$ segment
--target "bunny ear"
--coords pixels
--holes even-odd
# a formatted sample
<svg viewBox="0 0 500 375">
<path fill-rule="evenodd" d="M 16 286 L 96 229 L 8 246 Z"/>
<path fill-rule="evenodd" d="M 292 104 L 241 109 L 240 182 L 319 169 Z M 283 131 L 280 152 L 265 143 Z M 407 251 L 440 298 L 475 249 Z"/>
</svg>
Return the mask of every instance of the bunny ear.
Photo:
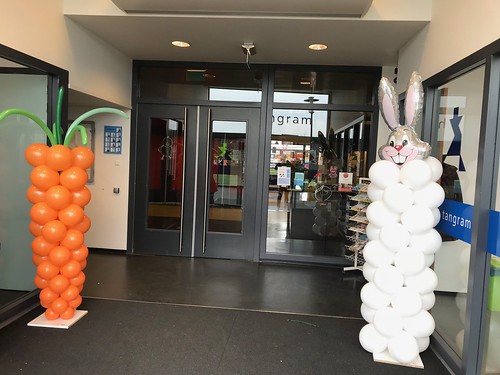
<svg viewBox="0 0 500 375">
<path fill-rule="evenodd" d="M 379 87 L 378 93 L 379 105 L 382 115 L 385 121 L 391 130 L 394 130 L 398 126 L 399 122 L 399 113 L 397 97 L 394 89 L 387 78 L 383 77 L 380 82 Z"/>
<path fill-rule="evenodd" d="M 410 78 L 406 94 L 405 105 L 405 124 L 413 128 L 418 121 L 422 113 L 423 103 L 423 89 L 420 76 L 417 72 L 413 72 Z"/>
</svg>

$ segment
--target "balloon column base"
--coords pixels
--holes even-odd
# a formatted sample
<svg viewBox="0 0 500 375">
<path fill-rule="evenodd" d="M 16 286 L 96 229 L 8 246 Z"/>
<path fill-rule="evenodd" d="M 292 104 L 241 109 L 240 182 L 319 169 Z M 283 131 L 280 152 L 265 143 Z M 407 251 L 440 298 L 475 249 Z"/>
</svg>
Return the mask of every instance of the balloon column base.
<svg viewBox="0 0 500 375">
<path fill-rule="evenodd" d="M 379 353 L 373 353 L 373 360 L 376 362 L 403 366 L 423 369 L 424 367 L 423 363 L 419 355 L 415 361 L 409 363 L 405 363 L 399 362 L 392 357 L 387 350 L 386 351 Z"/>
<path fill-rule="evenodd" d="M 34 327 L 57 328 L 62 329 L 68 329 L 77 322 L 84 316 L 89 312 L 85 310 L 76 310 L 74 316 L 70 319 L 65 319 L 59 318 L 54 320 L 50 320 L 45 317 L 45 313 L 43 313 L 39 316 L 31 321 L 26 325 Z"/>
</svg>

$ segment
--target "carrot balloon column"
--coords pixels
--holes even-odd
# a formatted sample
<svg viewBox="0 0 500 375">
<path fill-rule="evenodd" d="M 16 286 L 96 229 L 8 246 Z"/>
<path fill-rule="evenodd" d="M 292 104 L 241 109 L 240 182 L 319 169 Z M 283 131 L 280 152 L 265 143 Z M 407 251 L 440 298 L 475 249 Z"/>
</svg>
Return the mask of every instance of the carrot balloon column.
<svg viewBox="0 0 500 375">
<path fill-rule="evenodd" d="M 76 132 L 80 132 L 83 144 L 87 145 L 87 137 L 85 129 L 80 123 L 84 120 L 98 113 L 112 113 L 128 118 L 124 112 L 111 108 L 98 108 L 87 112 L 76 119 L 69 127 L 64 137 L 60 122 L 63 88 L 60 88 L 56 115 L 56 122 L 53 126 L 53 131 L 40 119 L 31 113 L 20 109 L 9 109 L 0 113 L 0 121 L 11 115 L 23 115 L 35 122 L 47 135 L 50 145 L 38 143 L 28 146 L 24 153 L 28 163 L 33 166 L 30 176 L 31 186 L 27 189 L 26 196 L 33 205 L 30 210 L 31 222 L 28 229 L 34 237 L 32 244 L 32 261 L 36 267 L 35 286 L 40 289 L 39 298 L 47 319 L 52 320 L 59 318 L 70 319 L 74 316 L 75 311 L 82 302 L 81 292 L 85 281 L 84 270 L 87 264 L 88 249 L 84 240 L 84 234 L 90 229 L 91 223 L 84 210 L 91 198 L 90 190 L 86 187 L 87 179 L 86 169 L 90 168 L 94 162 L 94 153 L 88 148 L 82 145 L 71 149 L 69 145 Z"/>
</svg>

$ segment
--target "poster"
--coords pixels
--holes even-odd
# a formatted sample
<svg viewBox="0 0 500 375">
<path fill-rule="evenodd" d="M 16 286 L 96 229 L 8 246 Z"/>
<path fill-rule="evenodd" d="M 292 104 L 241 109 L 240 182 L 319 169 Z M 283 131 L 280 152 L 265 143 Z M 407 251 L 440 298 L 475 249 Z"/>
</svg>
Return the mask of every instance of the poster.
<svg viewBox="0 0 500 375">
<path fill-rule="evenodd" d="M 104 154 L 122 154 L 122 126 L 104 126 L 104 148 L 103 150 Z"/>
</svg>

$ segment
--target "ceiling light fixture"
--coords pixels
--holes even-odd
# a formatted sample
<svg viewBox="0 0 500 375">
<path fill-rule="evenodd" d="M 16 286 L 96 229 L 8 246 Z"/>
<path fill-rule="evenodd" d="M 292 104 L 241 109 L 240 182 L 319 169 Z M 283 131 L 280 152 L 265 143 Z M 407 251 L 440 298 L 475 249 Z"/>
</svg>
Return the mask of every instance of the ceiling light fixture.
<svg viewBox="0 0 500 375">
<path fill-rule="evenodd" d="M 190 44 L 188 42 L 180 41 L 172 41 L 172 45 L 177 46 L 175 47 L 186 48 L 190 47 Z"/>
<path fill-rule="evenodd" d="M 323 44 L 316 43 L 318 44 L 312 44 L 308 46 L 309 49 L 317 51 L 322 50 L 324 50 L 328 48 L 327 45 Z"/>
</svg>

